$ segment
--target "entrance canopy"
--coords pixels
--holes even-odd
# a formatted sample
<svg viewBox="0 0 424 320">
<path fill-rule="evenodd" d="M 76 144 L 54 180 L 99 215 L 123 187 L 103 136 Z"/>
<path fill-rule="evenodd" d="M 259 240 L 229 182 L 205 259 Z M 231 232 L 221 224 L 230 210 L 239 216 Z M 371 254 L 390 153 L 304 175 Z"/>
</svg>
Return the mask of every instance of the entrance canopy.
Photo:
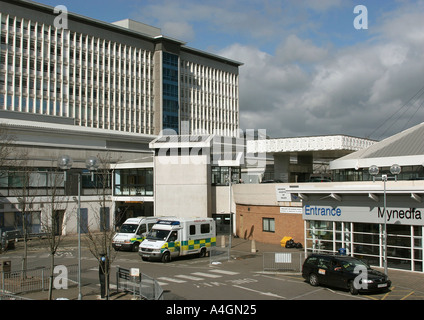
<svg viewBox="0 0 424 320">
<path fill-rule="evenodd" d="M 395 163 L 402 167 L 405 166 L 419 166 L 424 165 L 424 122 L 418 125 L 401 132 L 361 150 L 357 151 L 333 161 L 330 164 L 330 170 L 343 169 L 353 169 L 368 168 L 373 165 L 376 165 L 380 167 L 389 167 Z"/>
<path fill-rule="evenodd" d="M 276 182 L 287 182 L 308 181 L 313 171 L 313 164 L 327 164 L 332 160 L 345 156 L 353 152 L 369 147 L 376 142 L 372 140 L 342 135 L 331 135 L 329 136 L 319 136 L 258 140 L 247 141 L 247 153 L 260 154 L 272 155 L 274 162 L 274 178 Z M 291 162 L 291 158 L 296 158 L 295 163 Z"/>
</svg>

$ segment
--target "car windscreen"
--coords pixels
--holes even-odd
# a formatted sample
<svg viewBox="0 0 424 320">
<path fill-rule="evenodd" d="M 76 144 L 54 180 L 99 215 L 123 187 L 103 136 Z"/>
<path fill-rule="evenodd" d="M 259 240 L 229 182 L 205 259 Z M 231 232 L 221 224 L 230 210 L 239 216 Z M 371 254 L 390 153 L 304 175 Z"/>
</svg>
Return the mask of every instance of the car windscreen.
<svg viewBox="0 0 424 320">
<path fill-rule="evenodd" d="M 154 229 L 150 231 L 146 238 L 146 239 L 151 240 L 166 240 L 170 232 L 169 230 L 164 230 Z"/>
<path fill-rule="evenodd" d="M 138 226 L 137 224 L 124 224 L 120 227 L 119 232 L 122 233 L 135 233 Z"/>
<path fill-rule="evenodd" d="M 346 270 L 350 272 L 354 272 L 355 270 L 355 268 L 370 269 L 370 266 L 366 263 L 364 261 L 358 260 L 342 260 L 337 262 Z"/>
</svg>

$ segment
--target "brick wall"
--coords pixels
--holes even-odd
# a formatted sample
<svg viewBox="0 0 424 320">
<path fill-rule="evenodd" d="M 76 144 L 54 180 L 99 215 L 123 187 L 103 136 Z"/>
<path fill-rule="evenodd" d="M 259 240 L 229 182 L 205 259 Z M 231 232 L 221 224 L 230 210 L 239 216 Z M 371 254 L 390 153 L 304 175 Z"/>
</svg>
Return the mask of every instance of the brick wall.
<svg viewBox="0 0 424 320">
<path fill-rule="evenodd" d="M 280 206 L 261 206 L 243 205 L 237 204 L 236 209 L 236 233 L 239 237 L 247 239 L 253 239 L 259 242 L 268 243 L 279 244 L 282 238 L 286 236 L 293 237 L 294 242 L 301 242 L 304 246 L 304 223 L 301 214 L 296 214 L 280 213 Z M 275 232 L 271 232 L 263 231 L 263 218 L 273 218 L 275 222 Z"/>
</svg>

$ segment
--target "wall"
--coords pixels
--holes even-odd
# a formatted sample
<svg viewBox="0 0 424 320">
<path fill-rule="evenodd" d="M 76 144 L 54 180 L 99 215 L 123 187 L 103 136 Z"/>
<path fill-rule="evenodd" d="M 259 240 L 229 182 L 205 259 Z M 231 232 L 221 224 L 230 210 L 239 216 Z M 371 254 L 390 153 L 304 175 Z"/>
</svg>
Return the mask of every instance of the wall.
<svg viewBox="0 0 424 320">
<path fill-rule="evenodd" d="M 154 169 L 155 181 L 155 215 L 175 215 L 181 217 L 208 217 L 210 212 L 210 167 L 207 156 L 200 156 L 196 157 L 196 164 L 193 163 L 193 156 L 170 156 L 160 155 L 155 157 L 155 165 Z"/>
<path fill-rule="evenodd" d="M 278 244 L 284 236 L 292 236 L 295 242 L 301 242 L 304 246 L 304 224 L 301 214 L 296 214 L 280 213 L 280 206 L 259 206 L 237 205 L 236 224 L 236 235 L 242 238 L 249 239 L 253 239 L 260 242 Z M 262 230 L 262 218 L 273 218 L 275 221 L 275 232 L 267 232 Z"/>
<path fill-rule="evenodd" d="M 233 186 L 234 198 L 236 206 L 236 224 L 235 222 L 236 235 L 245 238 L 253 239 L 260 242 L 279 244 L 282 238 L 286 236 L 293 237 L 295 242 L 301 242 L 304 246 L 304 224 L 302 214 L 286 213 L 280 213 L 280 207 L 288 207 L 301 208 L 301 202 L 277 201 L 277 196 L 276 187 L 288 187 L 288 184 L 276 184 L 269 183 L 265 184 L 238 184 Z M 275 222 L 275 232 L 263 232 L 263 218 L 273 218 Z"/>
</svg>

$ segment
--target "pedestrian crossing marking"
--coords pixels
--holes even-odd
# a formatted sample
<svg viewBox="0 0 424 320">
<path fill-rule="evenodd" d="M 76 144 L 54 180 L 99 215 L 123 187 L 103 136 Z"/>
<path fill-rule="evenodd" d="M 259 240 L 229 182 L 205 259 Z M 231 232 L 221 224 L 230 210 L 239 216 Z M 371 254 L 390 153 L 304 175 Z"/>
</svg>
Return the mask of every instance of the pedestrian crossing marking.
<svg viewBox="0 0 424 320">
<path fill-rule="evenodd" d="M 188 275 L 178 275 L 174 276 L 177 277 L 190 280 L 196 281 L 205 280 L 202 278 L 196 277 Z"/>
<path fill-rule="evenodd" d="M 218 278 L 222 277 L 222 275 L 218 275 L 205 273 L 201 272 L 195 272 L 191 274 L 193 274 L 193 275 L 202 277 L 211 278 Z"/>
<path fill-rule="evenodd" d="M 225 270 L 217 269 L 211 269 L 210 272 L 218 273 L 222 274 L 231 275 L 235 275 L 239 274 L 238 272 L 234 272 Z"/>
<path fill-rule="evenodd" d="M 168 281 L 178 283 L 184 283 L 187 281 L 178 279 L 166 277 L 160 277 L 156 279 L 163 281 Z"/>
<path fill-rule="evenodd" d="M 181 274 L 172 276 L 173 277 L 168 277 L 164 276 L 156 278 L 157 281 L 160 286 L 165 286 L 171 284 L 171 283 L 180 284 L 186 283 L 188 281 L 204 281 L 210 279 L 215 279 L 223 277 L 225 275 L 236 275 L 240 272 L 236 272 L 218 269 L 211 269 L 206 272 L 193 272 L 188 275 Z M 222 283 L 217 283 L 212 282 L 209 286 L 214 285 L 222 285 Z M 94 271 L 98 271 L 98 268 L 92 268 L 88 270 Z"/>
</svg>

